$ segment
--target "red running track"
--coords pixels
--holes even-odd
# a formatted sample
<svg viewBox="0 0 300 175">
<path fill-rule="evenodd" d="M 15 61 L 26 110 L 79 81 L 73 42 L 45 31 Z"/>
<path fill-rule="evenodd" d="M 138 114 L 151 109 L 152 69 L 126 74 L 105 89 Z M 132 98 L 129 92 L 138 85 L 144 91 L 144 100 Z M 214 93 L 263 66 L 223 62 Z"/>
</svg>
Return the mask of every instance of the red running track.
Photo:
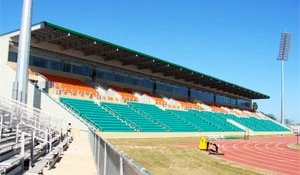
<svg viewBox="0 0 300 175">
<path fill-rule="evenodd" d="M 258 138 L 245 141 L 246 140 L 225 140 L 216 142 L 220 145 L 220 151 L 226 155 L 219 157 L 221 158 L 243 164 L 264 169 L 278 173 L 282 174 L 291 175 L 300 175 L 300 151 L 290 149 L 286 145 L 296 142 L 296 136 L 292 136 L 288 137 L 282 137 L 262 138 Z"/>
<path fill-rule="evenodd" d="M 300 151 L 295 150 L 288 148 L 288 144 L 296 143 L 296 136 L 283 136 L 281 137 L 259 138 L 253 138 L 249 140 L 224 140 L 216 141 L 216 143 L 220 145 L 220 152 L 225 154 L 218 157 L 231 161 L 271 171 L 277 173 L 285 175 L 300 175 Z M 183 146 L 194 147 L 198 147 L 199 143 L 192 142 L 194 143 L 181 143 L 177 145 Z"/>
</svg>

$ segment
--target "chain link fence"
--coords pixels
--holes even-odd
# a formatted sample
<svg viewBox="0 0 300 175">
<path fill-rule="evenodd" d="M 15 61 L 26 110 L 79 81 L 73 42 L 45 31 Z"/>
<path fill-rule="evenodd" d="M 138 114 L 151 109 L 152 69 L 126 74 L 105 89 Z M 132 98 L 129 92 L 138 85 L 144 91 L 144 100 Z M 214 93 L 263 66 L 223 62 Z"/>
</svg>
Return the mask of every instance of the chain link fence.
<svg viewBox="0 0 300 175">
<path fill-rule="evenodd" d="M 108 142 L 102 138 L 93 131 L 89 129 L 89 138 L 91 146 L 93 152 L 93 156 L 97 171 L 99 175 L 151 175 L 151 173 L 146 169 L 136 163 L 135 161 L 124 154 L 120 152 L 116 149 Z"/>
</svg>

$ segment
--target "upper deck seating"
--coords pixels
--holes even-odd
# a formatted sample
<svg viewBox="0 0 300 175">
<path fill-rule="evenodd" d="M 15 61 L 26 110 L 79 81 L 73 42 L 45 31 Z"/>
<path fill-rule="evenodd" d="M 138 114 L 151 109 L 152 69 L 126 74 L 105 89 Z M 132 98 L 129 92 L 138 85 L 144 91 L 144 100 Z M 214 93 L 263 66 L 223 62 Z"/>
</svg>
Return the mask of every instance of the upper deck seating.
<svg viewBox="0 0 300 175">
<path fill-rule="evenodd" d="M 166 106 L 167 104 L 167 102 L 161 98 L 156 96 L 151 95 L 150 97 L 155 101 L 155 104 L 163 106 Z"/>
<path fill-rule="evenodd" d="M 54 83 L 54 88 L 61 90 L 63 95 L 80 96 L 89 96 L 90 98 L 95 97 L 96 97 L 100 94 L 95 89 L 89 86 L 81 81 L 80 80 L 66 77 L 64 77 L 53 75 L 43 73 L 44 76 L 50 81 Z"/>
<path fill-rule="evenodd" d="M 116 86 L 108 86 L 115 91 L 119 94 L 120 94 L 124 101 L 137 101 L 137 97 L 133 95 L 132 91 L 131 90 L 127 88 L 128 89 L 124 89 Z"/>
<path fill-rule="evenodd" d="M 210 106 L 212 110 L 212 111 L 217 112 L 226 113 L 228 112 L 220 107 L 216 106 Z"/>
<path fill-rule="evenodd" d="M 188 109 L 193 109 L 202 110 L 204 109 L 200 106 L 194 103 L 186 101 L 179 100 L 175 100 L 178 101 L 180 103 L 183 108 Z"/>
</svg>

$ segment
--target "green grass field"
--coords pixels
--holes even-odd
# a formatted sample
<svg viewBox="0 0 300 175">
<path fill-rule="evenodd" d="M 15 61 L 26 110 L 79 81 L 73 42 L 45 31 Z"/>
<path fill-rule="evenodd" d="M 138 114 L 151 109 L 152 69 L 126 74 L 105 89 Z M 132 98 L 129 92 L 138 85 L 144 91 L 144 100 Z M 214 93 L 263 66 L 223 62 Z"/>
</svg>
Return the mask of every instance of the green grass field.
<svg viewBox="0 0 300 175">
<path fill-rule="evenodd" d="M 181 146 L 182 143 L 199 142 L 199 138 L 162 138 L 158 139 L 109 139 L 109 141 L 119 149 L 124 151 L 128 156 L 132 158 L 138 163 L 146 168 L 154 175 L 198 175 L 202 174 L 207 175 L 232 175 L 236 174 L 243 175 L 269 175 L 273 173 L 249 167 L 226 161 L 227 160 L 220 159 L 221 156 L 212 156 L 208 155 L 205 151 L 201 151 L 196 147 L 191 147 Z"/>
</svg>

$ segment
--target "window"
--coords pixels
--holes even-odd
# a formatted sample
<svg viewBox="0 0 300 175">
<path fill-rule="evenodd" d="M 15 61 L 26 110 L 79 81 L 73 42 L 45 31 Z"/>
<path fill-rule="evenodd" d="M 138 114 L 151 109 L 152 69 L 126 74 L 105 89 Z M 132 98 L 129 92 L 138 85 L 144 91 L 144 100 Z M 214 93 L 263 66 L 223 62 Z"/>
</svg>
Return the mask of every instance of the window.
<svg viewBox="0 0 300 175">
<path fill-rule="evenodd" d="M 191 98 L 199 100 L 206 102 L 213 102 L 214 100 L 214 94 L 212 93 L 199 90 L 191 89 Z"/>
<path fill-rule="evenodd" d="M 92 73 L 92 71 L 90 67 L 85 65 L 83 65 L 82 68 L 82 74 L 88 76 L 90 76 Z"/>
<path fill-rule="evenodd" d="M 50 69 L 57 70 L 61 70 L 61 65 L 59 61 L 49 60 L 50 62 Z"/>
<path fill-rule="evenodd" d="M 237 107 L 246 108 L 251 108 L 251 102 L 243 99 L 237 99 Z"/>
<path fill-rule="evenodd" d="M 63 72 L 71 72 L 71 64 L 67 63 L 63 63 Z"/>
<path fill-rule="evenodd" d="M 81 75 L 83 71 L 82 66 L 78 65 L 75 65 L 71 64 L 71 69 L 72 71 L 71 72 L 76 74 L 80 74 Z"/>
<path fill-rule="evenodd" d="M 218 95 L 216 95 L 216 103 L 219 104 L 223 104 L 230 105 L 230 98 L 226 96 Z"/>
<path fill-rule="evenodd" d="M 48 67 L 47 63 L 48 65 L 48 60 L 35 56 L 30 56 L 30 65 L 38 67 L 46 68 Z"/>
<path fill-rule="evenodd" d="M 231 98 L 230 101 L 230 105 L 236 107 L 237 99 Z"/>
</svg>

